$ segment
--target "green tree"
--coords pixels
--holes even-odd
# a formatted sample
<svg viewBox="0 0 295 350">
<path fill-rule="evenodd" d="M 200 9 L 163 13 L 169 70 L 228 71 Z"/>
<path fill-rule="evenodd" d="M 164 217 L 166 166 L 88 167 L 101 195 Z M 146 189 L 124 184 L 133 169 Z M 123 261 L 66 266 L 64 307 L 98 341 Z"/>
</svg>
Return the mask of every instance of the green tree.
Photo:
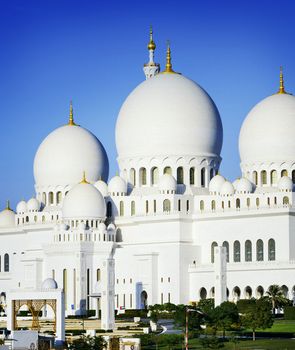
<svg viewBox="0 0 295 350">
<path fill-rule="evenodd" d="M 210 311 L 214 309 L 214 300 L 213 298 L 210 298 L 206 299 L 201 299 L 198 303 L 197 305 L 200 310 L 204 313 L 206 314 L 210 312 Z"/>
<path fill-rule="evenodd" d="M 273 315 L 275 315 L 275 310 L 278 308 L 283 306 L 287 304 L 288 302 L 287 298 L 286 298 L 282 289 L 279 285 L 278 285 L 275 284 L 270 286 L 266 293 L 269 298 L 271 302 L 272 306 Z"/>
<path fill-rule="evenodd" d="M 74 340 L 72 344 L 70 344 L 69 349 L 74 350 L 101 350 L 106 349 L 106 343 L 102 337 L 101 336 L 97 337 L 83 336 L 78 339 Z"/>
<path fill-rule="evenodd" d="M 224 302 L 219 306 L 209 311 L 207 315 L 207 322 L 215 331 L 215 333 L 217 329 L 221 329 L 223 332 L 223 339 L 225 336 L 225 330 L 230 328 L 233 324 L 237 324 L 239 321 L 239 315 L 237 307 L 234 303 L 226 301 L 227 302 Z"/>
<path fill-rule="evenodd" d="M 197 307 L 189 306 L 188 306 L 181 304 L 182 305 L 178 305 L 176 310 L 174 314 L 174 320 L 176 325 L 185 328 L 186 324 L 186 319 L 187 309 L 192 311 L 188 311 L 188 329 L 191 330 L 199 330 L 204 318 L 203 314 Z"/>
<path fill-rule="evenodd" d="M 211 337 L 206 337 L 201 339 L 200 342 L 200 343 L 204 349 L 219 349 L 224 347 L 224 345 L 222 341 L 215 336 Z"/>
<path fill-rule="evenodd" d="M 255 301 L 255 306 L 251 308 L 249 308 L 247 312 L 242 316 L 242 322 L 243 326 L 244 326 L 251 329 L 252 331 L 252 336 L 254 342 L 255 340 L 255 335 L 256 331 L 258 328 L 263 329 L 269 328 L 271 327 L 273 323 L 273 319 L 272 315 L 271 310 L 272 305 L 270 301 L 265 298 L 262 298 Z"/>
</svg>

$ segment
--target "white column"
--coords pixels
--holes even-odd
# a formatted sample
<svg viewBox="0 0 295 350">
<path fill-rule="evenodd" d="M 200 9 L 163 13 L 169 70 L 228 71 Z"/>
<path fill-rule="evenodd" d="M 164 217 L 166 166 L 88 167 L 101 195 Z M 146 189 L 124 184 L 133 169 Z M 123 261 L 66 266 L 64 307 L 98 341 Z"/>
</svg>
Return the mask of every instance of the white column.
<svg viewBox="0 0 295 350">
<path fill-rule="evenodd" d="M 55 344 L 58 345 L 62 344 L 65 340 L 65 308 L 64 297 L 64 293 L 61 291 L 57 297 L 56 300 L 56 335 Z"/>
<path fill-rule="evenodd" d="M 214 253 L 215 257 L 214 258 L 215 288 L 215 307 L 220 305 L 223 302 L 227 300 L 226 289 L 226 248 L 221 246 L 219 246 L 214 248 Z"/>
<path fill-rule="evenodd" d="M 114 312 L 115 308 L 114 301 L 115 291 L 114 287 L 115 273 L 115 261 L 111 256 L 103 262 L 103 266 L 101 272 L 102 291 L 101 302 L 101 328 L 106 330 L 110 330 L 114 329 L 115 323 Z"/>
</svg>

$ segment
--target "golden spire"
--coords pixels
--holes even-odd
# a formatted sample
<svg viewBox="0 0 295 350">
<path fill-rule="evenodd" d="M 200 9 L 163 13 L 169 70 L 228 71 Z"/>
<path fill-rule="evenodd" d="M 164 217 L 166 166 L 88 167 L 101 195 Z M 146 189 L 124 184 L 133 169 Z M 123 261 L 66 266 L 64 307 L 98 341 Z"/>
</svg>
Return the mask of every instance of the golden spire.
<svg viewBox="0 0 295 350">
<path fill-rule="evenodd" d="M 6 203 L 6 208 L 4 209 L 11 211 L 12 209 L 10 207 L 10 202 L 8 199 Z"/>
<path fill-rule="evenodd" d="M 75 126 L 76 125 L 74 121 L 73 114 L 73 110 L 72 99 L 70 102 L 69 120 L 68 125 L 73 126 Z"/>
<path fill-rule="evenodd" d="M 86 179 L 86 173 L 87 172 L 83 171 L 83 177 L 80 183 L 81 184 L 89 184 L 89 183 Z"/>
<path fill-rule="evenodd" d="M 150 39 L 149 43 L 147 47 L 148 47 L 148 50 L 153 50 L 153 52 L 156 48 L 155 42 L 153 40 L 153 33 L 152 26 L 150 26 Z"/>
<path fill-rule="evenodd" d="M 166 62 L 165 71 L 164 69 L 163 73 L 175 73 L 172 68 L 171 59 L 171 53 L 170 44 L 168 40 L 167 43 L 167 47 L 166 58 Z"/>
<path fill-rule="evenodd" d="M 286 94 L 286 92 L 284 88 L 284 82 L 283 73 L 283 69 L 281 65 L 280 67 L 280 84 L 279 91 L 276 93 L 281 94 Z"/>
</svg>

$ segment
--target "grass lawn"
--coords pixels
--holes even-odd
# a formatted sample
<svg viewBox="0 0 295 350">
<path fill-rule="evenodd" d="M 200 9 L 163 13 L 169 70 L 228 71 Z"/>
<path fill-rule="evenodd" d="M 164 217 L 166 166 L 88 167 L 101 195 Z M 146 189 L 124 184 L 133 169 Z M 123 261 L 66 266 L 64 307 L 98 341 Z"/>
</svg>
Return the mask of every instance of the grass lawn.
<svg viewBox="0 0 295 350">
<path fill-rule="evenodd" d="M 295 320 L 275 320 L 275 321 L 272 327 L 264 330 L 259 330 L 259 332 L 290 332 L 295 333 Z"/>
<path fill-rule="evenodd" d="M 257 340 L 254 342 L 251 340 L 243 340 L 236 344 L 230 342 L 224 343 L 225 346 L 221 349 L 228 350 L 245 350 L 249 349 L 254 350 L 295 350 L 295 340 L 291 339 L 269 339 L 267 340 Z M 171 346 L 158 346 L 158 348 L 149 346 L 147 347 L 142 347 L 142 350 L 150 350 L 154 349 L 163 350 L 181 350 L 185 347 L 180 345 L 173 345 Z M 204 349 L 200 344 L 199 340 L 194 339 L 190 342 L 189 349 L 191 350 L 200 349 Z"/>
</svg>

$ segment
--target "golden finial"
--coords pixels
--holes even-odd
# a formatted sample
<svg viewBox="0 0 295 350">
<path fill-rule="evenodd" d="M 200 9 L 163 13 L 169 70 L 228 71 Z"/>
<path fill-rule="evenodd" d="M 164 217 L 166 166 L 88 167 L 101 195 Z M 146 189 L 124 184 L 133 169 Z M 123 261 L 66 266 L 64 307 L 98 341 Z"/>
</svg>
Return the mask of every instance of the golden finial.
<svg viewBox="0 0 295 350">
<path fill-rule="evenodd" d="M 153 40 L 153 33 L 152 26 L 150 26 L 150 40 L 148 46 L 148 50 L 153 50 L 153 52 L 156 48 L 155 42 Z"/>
<path fill-rule="evenodd" d="M 72 100 L 70 101 L 70 105 L 69 120 L 68 125 L 74 126 L 76 125 L 74 121 L 73 113 L 73 109 Z"/>
<path fill-rule="evenodd" d="M 167 47 L 166 58 L 166 62 L 165 71 L 164 69 L 163 73 L 175 73 L 172 68 L 171 59 L 171 54 L 170 43 L 171 42 L 167 41 Z"/>
<path fill-rule="evenodd" d="M 281 65 L 280 67 L 280 84 L 279 91 L 276 93 L 281 94 L 286 94 L 286 92 L 284 88 L 284 82 L 283 73 L 283 69 Z"/>
<path fill-rule="evenodd" d="M 10 205 L 10 201 L 8 199 L 6 202 L 6 208 L 4 209 L 11 211 Z"/>
<path fill-rule="evenodd" d="M 83 184 L 89 184 L 89 183 L 86 179 L 86 173 L 87 172 L 83 171 L 83 177 L 80 183 Z"/>
</svg>

